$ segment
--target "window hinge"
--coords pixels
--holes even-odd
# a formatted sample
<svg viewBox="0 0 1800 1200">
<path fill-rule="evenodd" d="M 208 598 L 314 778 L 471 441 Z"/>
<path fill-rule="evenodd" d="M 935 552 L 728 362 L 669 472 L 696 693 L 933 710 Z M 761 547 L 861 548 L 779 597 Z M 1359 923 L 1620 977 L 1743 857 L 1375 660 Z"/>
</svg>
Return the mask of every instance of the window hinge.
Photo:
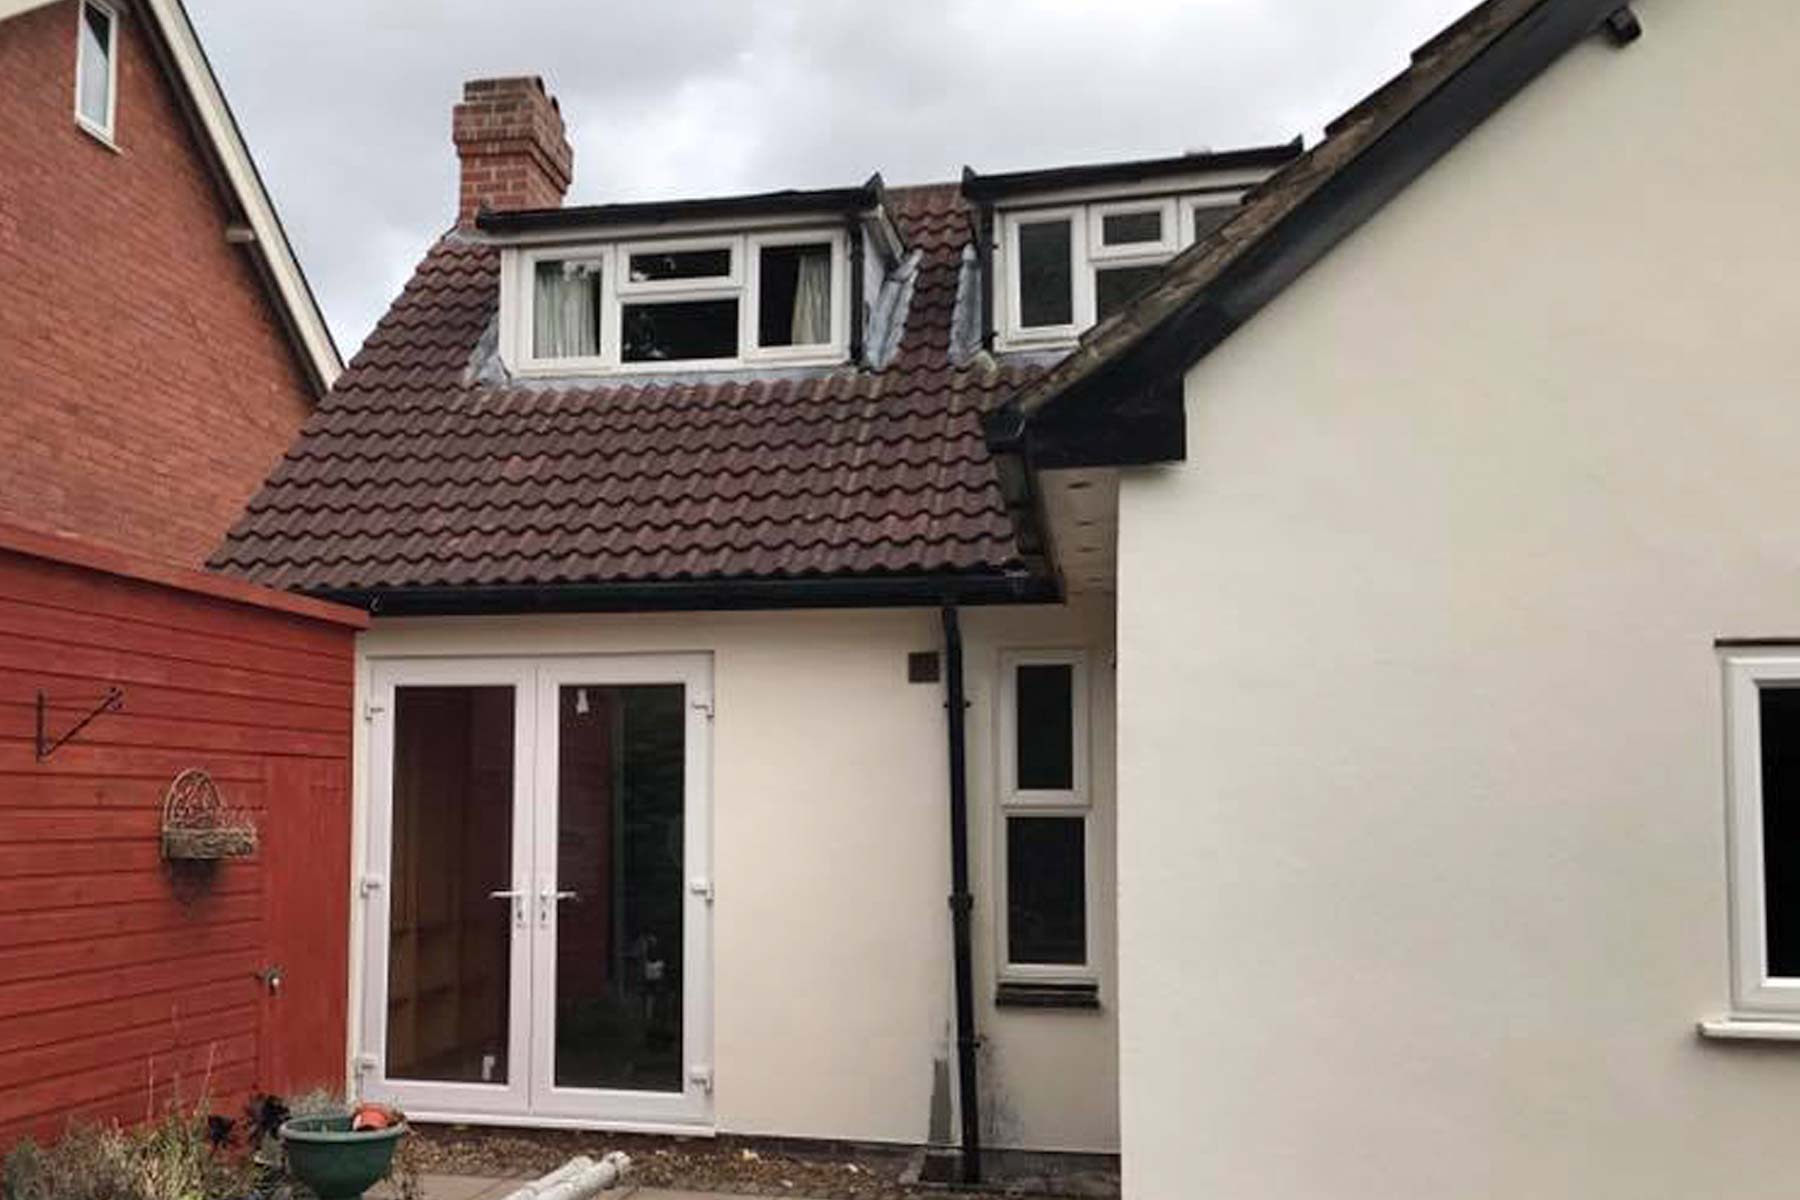
<svg viewBox="0 0 1800 1200">
<path fill-rule="evenodd" d="M 711 1095 L 714 1085 L 713 1072 L 709 1065 L 696 1065 L 689 1070 L 688 1075 L 689 1080 L 705 1092 Z"/>
<path fill-rule="evenodd" d="M 372 722 L 378 715 L 386 712 L 386 706 L 375 702 L 365 702 L 363 713 L 364 720 Z"/>
<path fill-rule="evenodd" d="M 356 1073 L 359 1078 L 375 1071 L 379 1065 L 379 1061 L 374 1054 L 363 1054 L 356 1057 L 354 1064 Z"/>
<path fill-rule="evenodd" d="M 361 877 L 358 884 L 359 894 L 365 899 L 384 886 L 384 878 L 379 875 L 369 874 Z"/>
<path fill-rule="evenodd" d="M 689 887 L 690 893 L 701 896 L 709 905 L 715 901 L 715 891 L 713 882 L 710 878 L 702 877 L 697 877 L 690 880 Z"/>
<path fill-rule="evenodd" d="M 715 711 L 713 703 L 709 700 L 697 700 L 693 702 L 693 708 L 704 713 L 708 720 L 712 720 L 715 715 Z"/>
</svg>

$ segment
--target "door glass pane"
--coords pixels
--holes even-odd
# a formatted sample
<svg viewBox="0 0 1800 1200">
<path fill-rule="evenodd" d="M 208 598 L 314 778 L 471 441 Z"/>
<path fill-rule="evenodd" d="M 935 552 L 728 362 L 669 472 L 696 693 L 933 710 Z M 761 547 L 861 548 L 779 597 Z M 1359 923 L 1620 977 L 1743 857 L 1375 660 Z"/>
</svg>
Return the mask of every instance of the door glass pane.
<svg viewBox="0 0 1800 1200">
<path fill-rule="evenodd" d="M 1085 848 L 1085 820 L 1081 816 L 1015 816 L 1007 818 L 1008 952 L 1012 964 L 1082 965 L 1086 963 Z"/>
<path fill-rule="evenodd" d="M 573 893 L 560 901 L 555 967 L 555 1085 L 562 1087 L 671 1091 L 682 1090 L 685 703 L 682 685 L 562 686 L 558 699 L 558 890 Z"/>
<path fill-rule="evenodd" d="M 1759 695 L 1762 779 L 1762 807 L 1767 969 L 1771 978 L 1800 978 L 1800 687 L 1764 687 Z"/>
<path fill-rule="evenodd" d="M 1019 319 L 1021 327 L 1042 327 L 1067 325 L 1073 322 L 1071 222 L 1064 219 L 1024 222 L 1018 227 L 1020 314 Z"/>
<path fill-rule="evenodd" d="M 1022 665 L 1016 668 L 1015 683 L 1016 702 L 1015 718 L 1016 788 L 1022 790 L 1069 791 L 1074 785 L 1073 666 L 1062 663 Z"/>
<path fill-rule="evenodd" d="M 500 1083 L 508 1079 L 507 1042 L 510 997 L 511 901 L 489 895 L 513 886 L 514 690 L 506 686 L 484 687 L 400 687 L 395 692 L 386 1072 L 392 1079 Z"/>
</svg>

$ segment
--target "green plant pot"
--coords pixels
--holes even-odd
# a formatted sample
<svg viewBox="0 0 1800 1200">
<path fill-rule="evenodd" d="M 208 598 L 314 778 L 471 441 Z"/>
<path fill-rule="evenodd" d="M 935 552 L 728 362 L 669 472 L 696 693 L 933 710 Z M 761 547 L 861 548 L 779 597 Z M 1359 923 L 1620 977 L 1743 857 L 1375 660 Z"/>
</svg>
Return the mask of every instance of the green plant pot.
<svg viewBox="0 0 1800 1200">
<path fill-rule="evenodd" d="M 404 1122 L 382 1130 L 352 1131 L 350 1115 L 341 1115 L 292 1118 L 281 1125 L 279 1132 L 291 1171 L 322 1200 L 357 1200 L 366 1189 L 387 1175 L 399 1140 L 408 1130 Z"/>
</svg>

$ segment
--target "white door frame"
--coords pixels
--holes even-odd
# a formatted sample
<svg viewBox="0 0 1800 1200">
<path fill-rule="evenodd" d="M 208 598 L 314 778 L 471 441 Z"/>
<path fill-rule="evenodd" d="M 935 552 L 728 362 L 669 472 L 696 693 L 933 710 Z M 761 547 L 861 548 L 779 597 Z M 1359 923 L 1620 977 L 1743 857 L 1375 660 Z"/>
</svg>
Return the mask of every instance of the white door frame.
<svg viewBox="0 0 1800 1200">
<path fill-rule="evenodd" d="M 538 923 L 532 982 L 532 1115 L 552 1118 L 593 1120 L 615 1127 L 624 1122 L 678 1127 L 711 1124 L 711 957 L 710 732 L 712 708 L 711 661 L 705 654 L 649 654 L 570 657 L 543 660 L 538 669 L 537 711 L 546 717 L 538 723 L 536 777 L 540 782 L 535 836 L 537 896 L 533 917 Z M 557 902 L 558 837 L 559 688 L 582 684 L 600 686 L 679 684 L 684 687 L 683 847 L 685 863 L 682 952 L 682 1091 L 667 1093 L 560 1087 L 554 1085 L 556 934 L 561 907 Z"/>
<path fill-rule="evenodd" d="M 372 661 L 370 707 L 376 717 L 370 732 L 368 839 L 360 886 L 367 900 L 363 930 L 364 987 L 359 1046 L 360 1096 L 392 1102 L 409 1111 L 441 1111 L 484 1116 L 523 1111 L 528 1103 L 530 1078 L 528 981 L 532 948 L 526 898 L 532 883 L 533 851 L 531 817 L 536 759 L 531 746 L 537 695 L 532 664 L 525 659 L 488 659 Z M 393 812 L 395 689 L 405 687 L 510 686 L 514 690 L 512 848 L 512 900 L 495 899 L 511 905 L 507 1043 L 507 1082 L 500 1084 L 397 1080 L 386 1076 L 386 1051 Z"/>
<path fill-rule="evenodd" d="M 712 884 L 711 802 L 712 660 L 706 652 L 502 657 L 371 658 L 368 835 L 362 875 L 366 905 L 362 931 L 363 993 L 358 1032 L 359 1095 L 394 1102 L 418 1119 L 702 1134 L 712 1129 Z M 554 974 L 556 954 L 557 689 L 564 684 L 682 684 L 685 692 L 683 837 L 687 887 L 683 902 L 683 1089 L 667 1093 L 555 1087 L 554 1082 Z M 521 894 L 513 915 L 509 997 L 508 1078 L 505 1084 L 445 1083 L 387 1079 L 385 1052 L 392 822 L 394 691 L 397 686 L 513 686 L 514 692 L 513 890 Z"/>
</svg>

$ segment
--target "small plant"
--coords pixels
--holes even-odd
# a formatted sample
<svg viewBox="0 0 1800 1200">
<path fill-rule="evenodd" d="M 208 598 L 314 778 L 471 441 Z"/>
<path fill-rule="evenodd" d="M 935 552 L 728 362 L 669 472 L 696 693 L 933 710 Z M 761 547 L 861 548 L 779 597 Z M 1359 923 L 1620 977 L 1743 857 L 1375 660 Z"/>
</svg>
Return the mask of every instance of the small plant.
<svg viewBox="0 0 1800 1200">
<path fill-rule="evenodd" d="M 52 1146 L 41 1147 L 30 1141 L 21 1142 L 6 1157 L 3 1173 L 7 1200 L 235 1200 L 249 1193 L 252 1182 L 248 1165 L 216 1152 L 205 1115 L 172 1108 L 161 1118 L 130 1131 L 116 1126 L 76 1125 Z"/>
</svg>

